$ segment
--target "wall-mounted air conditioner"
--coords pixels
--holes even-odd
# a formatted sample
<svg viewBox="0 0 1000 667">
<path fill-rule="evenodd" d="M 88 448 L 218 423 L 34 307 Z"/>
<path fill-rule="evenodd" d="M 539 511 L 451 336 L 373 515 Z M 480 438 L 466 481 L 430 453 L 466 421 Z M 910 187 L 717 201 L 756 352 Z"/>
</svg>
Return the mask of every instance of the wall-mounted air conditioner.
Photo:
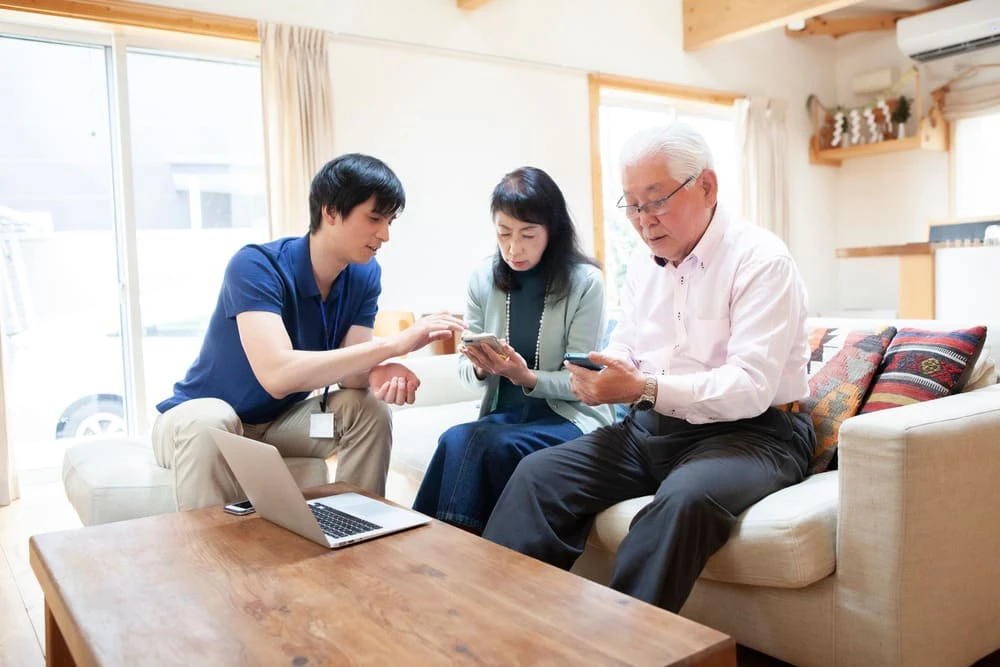
<svg viewBox="0 0 1000 667">
<path fill-rule="evenodd" d="M 924 62 L 962 53 L 966 53 L 993 46 L 1000 46 L 1000 0 L 968 0 L 961 3 L 911 17 L 900 19 L 896 25 L 897 44 L 904 54 L 917 61 Z"/>
</svg>

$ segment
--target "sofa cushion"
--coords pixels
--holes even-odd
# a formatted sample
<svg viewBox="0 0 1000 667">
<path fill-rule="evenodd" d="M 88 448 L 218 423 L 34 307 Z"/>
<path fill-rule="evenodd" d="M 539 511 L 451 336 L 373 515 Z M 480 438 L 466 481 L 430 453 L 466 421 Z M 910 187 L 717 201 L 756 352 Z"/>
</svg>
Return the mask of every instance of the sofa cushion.
<svg viewBox="0 0 1000 667">
<path fill-rule="evenodd" d="M 721 582 L 782 588 L 799 588 L 807 586 L 831 574 L 835 568 L 836 530 L 839 495 L 838 472 L 833 471 L 811 476 L 802 482 L 767 496 L 741 514 L 730 538 L 724 547 L 710 558 L 700 577 Z M 596 548 L 615 553 L 624 538 L 636 513 L 653 499 L 651 495 L 620 502 L 598 515 L 590 535 L 588 548 Z"/>
<path fill-rule="evenodd" d="M 976 361 L 982 350 L 986 335 L 986 327 L 980 326 L 956 331 L 931 331 L 909 328 L 901 328 L 887 350 L 870 395 L 862 409 L 861 414 L 942 397 L 960 392 L 972 376 Z"/>
<path fill-rule="evenodd" d="M 836 449 L 840 425 L 847 419 L 857 414 L 861 407 L 885 353 L 896 332 L 894 327 L 886 327 L 878 332 L 853 332 L 847 337 L 843 347 L 819 371 L 809 379 L 809 396 L 798 402 L 797 410 L 810 415 L 816 432 L 817 444 L 810 472 L 815 473 L 827 471 Z"/>
<path fill-rule="evenodd" d="M 439 436 L 449 428 L 457 424 L 474 421 L 478 418 L 480 402 L 478 399 L 440 405 L 430 405 L 415 409 L 394 410 L 393 415 L 393 446 L 389 468 L 419 485 L 437 445 Z"/>
</svg>

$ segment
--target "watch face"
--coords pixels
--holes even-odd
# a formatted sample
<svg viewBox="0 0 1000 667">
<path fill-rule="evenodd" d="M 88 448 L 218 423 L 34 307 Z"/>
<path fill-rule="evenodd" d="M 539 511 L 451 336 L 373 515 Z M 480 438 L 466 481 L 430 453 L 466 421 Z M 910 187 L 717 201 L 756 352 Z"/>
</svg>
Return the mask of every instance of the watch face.
<svg viewBox="0 0 1000 667">
<path fill-rule="evenodd" d="M 653 401 L 646 399 L 641 399 L 635 403 L 635 410 L 650 410 L 653 406 Z"/>
</svg>

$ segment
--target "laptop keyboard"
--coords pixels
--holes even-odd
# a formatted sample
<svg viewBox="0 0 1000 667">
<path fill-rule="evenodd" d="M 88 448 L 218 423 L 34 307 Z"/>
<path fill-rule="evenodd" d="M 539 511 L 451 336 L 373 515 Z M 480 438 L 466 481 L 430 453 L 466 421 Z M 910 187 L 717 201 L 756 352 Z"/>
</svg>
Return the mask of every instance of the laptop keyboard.
<svg viewBox="0 0 1000 667">
<path fill-rule="evenodd" d="M 345 537 L 375 530 L 382 527 L 322 504 L 317 503 L 309 505 L 310 509 L 317 520 L 324 533 L 333 538 Z"/>
</svg>

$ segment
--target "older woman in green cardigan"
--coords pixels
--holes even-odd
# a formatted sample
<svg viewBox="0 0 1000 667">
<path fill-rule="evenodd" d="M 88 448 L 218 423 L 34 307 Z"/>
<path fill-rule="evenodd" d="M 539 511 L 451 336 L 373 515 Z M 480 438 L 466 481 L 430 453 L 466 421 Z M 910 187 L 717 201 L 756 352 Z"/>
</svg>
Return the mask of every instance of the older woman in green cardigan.
<svg viewBox="0 0 1000 667">
<path fill-rule="evenodd" d="M 486 387 L 479 420 L 452 427 L 441 436 L 414 503 L 416 510 L 475 532 L 481 532 L 506 483 L 520 460 L 530 453 L 577 437 L 612 422 L 611 406 L 586 406 L 570 391 L 569 374 L 562 365 L 565 353 L 598 350 L 605 326 L 604 283 L 596 262 L 582 253 L 562 192 L 548 174 L 538 168 L 524 167 L 505 175 L 493 191 L 491 209 L 498 242 L 496 254 L 476 270 L 469 283 L 466 322 L 471 332 L 493 333 L 501 344 L 498 351 L 486 345 L 463 346 L 459 373 L 466 384 Z"/>
</svg>

